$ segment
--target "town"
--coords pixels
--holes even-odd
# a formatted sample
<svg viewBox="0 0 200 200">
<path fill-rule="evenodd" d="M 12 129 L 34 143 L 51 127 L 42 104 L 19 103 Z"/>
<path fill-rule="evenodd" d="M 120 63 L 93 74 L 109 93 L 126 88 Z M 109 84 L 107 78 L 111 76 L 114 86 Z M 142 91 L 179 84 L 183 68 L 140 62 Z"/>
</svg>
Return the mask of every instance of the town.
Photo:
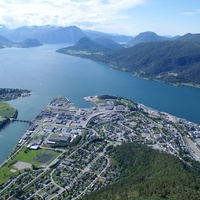
<svg viewBox="0 0 200 200">
<path fill-rule="evenodd" d="M 200 126 L 198 125 L 165 113 L 154 110 L 145 106 L 123 98 L 107 95 L 85 97 L 85 100 L 90 102 L 94 105 L 89 108 L 78 108 L 66 98 L 62 97 L 54 98 L 30 125 L 18 143 L 8 159 L 1 165 L 0 172 L 0 200 L 9 199 L 78 199 L 86 195 L 107 185 L 116 179 L 120 174 L 120 170 L 113 164 L 109 153 L 109 149 L 122 144 L 130 142 L 136 142 L 145 144 L 160 151 L 165 151 L 178 157 L 185 162 L 187 157 L 200 161 L 200 151 L 198 146 L 200 145 Z"/>
</svg>

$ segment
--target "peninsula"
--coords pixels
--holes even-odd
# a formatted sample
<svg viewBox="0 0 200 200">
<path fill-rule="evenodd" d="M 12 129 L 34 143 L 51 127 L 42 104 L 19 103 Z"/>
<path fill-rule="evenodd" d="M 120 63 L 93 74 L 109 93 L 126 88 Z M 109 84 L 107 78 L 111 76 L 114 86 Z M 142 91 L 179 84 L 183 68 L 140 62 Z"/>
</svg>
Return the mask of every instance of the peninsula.
<svg viewBox="0 0 200 200">
<path fill-rule="evenodd" d="M 167 198 L 172 199 L 178 199 L 181 194 L 181 199 L 187 199 L 189 193 L 195 199 L 199 199 L 200 166 L 199 168 L 200 154 L 199 146 L 200 142 L 200 126 L 169 114 L 157 111 L 138 103 L 119 97 L 107 95 L 85 97 L 85 101 L 90 101 L 94 107 L 86 108 L 77 108 L 66 98 L 62 97 L 54 98 L 41 112 L 32 123 L 22 137 L 9 157 L 0 167 L 0 193 L 1 199 L 76 199 L 120 199 L 124 198 L 157 199 Z"/>
<path fill-rule="evenodd" d="M 122 45 L 118 46 L 116 42 L 109 40 L 109 44 L 106 40 L 94 40 L 86 38 L 82 38 L 73 46 L 71 46 L 57 50 L 58 52 L 69 55 L 82 57 L 91 59 L 92 60 L 109 64 L 117 70 L 129 72 L 141 77 L 179 85 L 188 85 L 198 87 L 200 86 L 200 82 L 199 78 L 200 74 L 200 70 L 199 66 L 200 56 L 199 52 L 200 50 L 200 34 L 188 34 L 170 40 L 165 38 L 156 36 L 156 34 L 150 33 L 146 32 L 141 35 L 133 41 L 133 43 L 126 44 L 126 49 Z M 152 39 L 152 34 L 156 40 L 147 40 Z"/>
</svg>

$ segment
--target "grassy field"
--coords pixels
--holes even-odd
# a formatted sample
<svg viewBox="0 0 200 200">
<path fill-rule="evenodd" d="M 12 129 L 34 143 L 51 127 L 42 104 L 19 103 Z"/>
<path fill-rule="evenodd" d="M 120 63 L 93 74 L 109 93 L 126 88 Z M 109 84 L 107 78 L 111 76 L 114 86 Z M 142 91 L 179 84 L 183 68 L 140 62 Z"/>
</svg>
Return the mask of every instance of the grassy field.
<svg viewBox="0 0 200 200">
<path fill-rule="evenodd" d="M 14 164 L 19 161 L 30 163 L 36 166 L 36 167 L 40 167 L 42 164 L 46 163 L 48 164 L 56 158 L 60 153 L 49 150 L 40 149 L 38 150 L 27 150 L 25 146 L 18 154 L 3 166 L 0 169 L 0 185 L 5 182 L 9 180 L 11 176 L 16 175 L 24 171 L 22 169 L 21 171 L 14 168 L 13 168 L 13 164 Z M 16 170 L 16 172 L 12 172 L 11 170 L 13 169 Z"/>
<path fill-rule="evenodd" d="M 15 114 L 16 110 L 17 109 L 15 109 L 7 103 L 5 102 L 0 101 L 0 116 L 4 118 L 8 118 L 11 117 Z M 1 121 L 1 117 L 0 119 Z"/>
</svg>

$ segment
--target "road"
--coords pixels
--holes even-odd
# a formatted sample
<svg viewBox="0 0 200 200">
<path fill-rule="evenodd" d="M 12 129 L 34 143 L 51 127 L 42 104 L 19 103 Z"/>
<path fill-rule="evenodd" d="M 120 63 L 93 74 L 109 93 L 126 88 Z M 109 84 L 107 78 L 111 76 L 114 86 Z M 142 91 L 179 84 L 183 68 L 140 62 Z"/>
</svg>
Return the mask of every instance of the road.
<svg viewBox="0 0 200 200">
<path fill-rule="evenodd" d="M 193 152 L 199 161 L 200 159 L 200 150 L 198 148 L 191 139 L 186 136 L 183 137 L 185 142 L 193 151 Z"/>
</svg>

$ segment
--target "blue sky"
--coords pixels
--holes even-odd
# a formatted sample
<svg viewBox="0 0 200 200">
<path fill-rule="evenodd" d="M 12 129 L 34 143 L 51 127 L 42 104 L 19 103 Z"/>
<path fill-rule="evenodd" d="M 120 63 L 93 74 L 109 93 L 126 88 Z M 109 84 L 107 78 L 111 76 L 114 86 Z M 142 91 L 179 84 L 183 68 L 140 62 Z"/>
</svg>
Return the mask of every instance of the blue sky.
<svg viewBox="0 0 200 200">
<path fill-rule="evenodd" d="M 131 35 L 135 35 L 145 31 L 153 31 L 160 35 L 183 35 L 189 32 L 192 33 L 200 33 L 200 0 L 0 0 L 0 24 L 2 24 L 12 28 L 21 26 L 32 25 L 48 25 L 46 24 L 61 26 L 65 26 L 76 25 L 84 29 L 90 29 L 105 32 Z"/>
</svg>

